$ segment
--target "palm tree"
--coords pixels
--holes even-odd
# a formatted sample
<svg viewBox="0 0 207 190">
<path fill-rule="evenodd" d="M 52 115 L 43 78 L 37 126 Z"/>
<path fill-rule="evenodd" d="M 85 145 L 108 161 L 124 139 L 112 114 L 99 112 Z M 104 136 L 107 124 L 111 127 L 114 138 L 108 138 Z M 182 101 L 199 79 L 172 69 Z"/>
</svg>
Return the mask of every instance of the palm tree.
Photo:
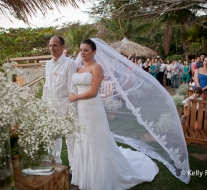
<svg viewBox="0 0 207 190">
<path fill-rule="evenodd" d="M 78 22 L 77 22 L 68 27 L 68 28 L 63 35 L 66 42 L 66 45 L 69 46 L 69 50 L 70 48 L 72 53 L 73 51 L 74 56 L 78 56 L 77 55 L 79 52 L 80 45 L 81 41 L 88 38 L 95 37 L 96 32 L 97 34 L 97 29 L 92 25 L 82 25 Z"/>
<path fill-rule="evenodd" d="M 141 24 L 135 21 L 133 21 L 133 22 L 127 19 L 112 19 L 110 20 L 106 19 L 102 19 L 98 24 L 98 31 L 97 36 L 105 41 L 111 42 L 123 40 L 121 39 L 126 38 L 132 41 L 139 43 L 143 43 L 152 42 L 152 40 L 150 38 L 150 31 L 152 30 L 153 26 L 153 24 L 151 23 L 141 23 Z"/>
<path fill-rule="evenodd" d="M 49 10 L 53 9 L 54 7 L 58 9 L 59 6 L 64 6 L 64 7 L 68 6 L 68 4 L 74 7 L 74 8 L 78 8 L 77 2 L 85 3 L 84 2 L 84 0 L 63 0 L 59 1 L 55 0 L 29 0 L 31 1 L 25 0 L 1 0 L 0 5 L 0 12 L 7 16 L 6 10 L 8 10 L 13 15 L 28 24 L 28 17 L 31 17 L 32 15 L 36 16 L 39 9 L 44 16 L 48 9 Z"/>
</svg>

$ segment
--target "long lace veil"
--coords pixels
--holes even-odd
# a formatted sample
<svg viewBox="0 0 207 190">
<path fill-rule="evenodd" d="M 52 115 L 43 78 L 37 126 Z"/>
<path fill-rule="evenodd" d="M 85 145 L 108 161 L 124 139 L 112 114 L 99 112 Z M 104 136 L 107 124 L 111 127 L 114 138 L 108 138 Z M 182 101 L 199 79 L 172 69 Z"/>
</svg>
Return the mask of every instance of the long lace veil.
<svg viewBox="0 0 207 190">
<path fill-rule="evenodd" d="M 96 54 L 94 58 L 96 62 L 102 66 L 105 76 L 100 89 L 100 94 L 101 94 L 106 107 L 106 113 L 109 119 L 109 125 L 114 137 L 116 141 L 127 144 L 152 158 L 161 162 L 169 169 L 171 173 L 182 181 L 186 183 L 190 182 L 190 176 L 188 175 L 189 167 L 188 153 L 179 117 L 175 105 L 171 96 L 155 78 L 120 54 L 110 46 L 103 41 L 97 38 L 92 38 L 97 47 Z M 80 55 L 77 55 L 76 62 L 78 65 L 83 63 Z M 111 115 L 115 113 L 115 118 L 113 121 Z M 121 102 L 121 106 L 116 104 Z"/>
</svg>

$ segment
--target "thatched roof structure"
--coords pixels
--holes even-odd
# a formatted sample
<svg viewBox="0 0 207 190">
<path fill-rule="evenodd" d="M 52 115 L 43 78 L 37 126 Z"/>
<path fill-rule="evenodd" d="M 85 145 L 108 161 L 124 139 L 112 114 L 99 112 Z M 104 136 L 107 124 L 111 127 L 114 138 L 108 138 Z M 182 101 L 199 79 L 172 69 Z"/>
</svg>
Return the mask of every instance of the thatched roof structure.
<svg viewBox="0 0 207 190">
<path fill-rule="evenodd" d="M 131 55 L 135 55 L 141 57 L 153 57 L 153 58 L 157 57 L 157 53 L 153 50 L 151 49 L 136 43 L 129 41 L 125 38 L 121 41 L 116 42 L 110 45 L 120 53 L 122 53 L 122 54 L 127 56 Z"/>
<path fill-rule="evenodd" d="M 37 15 L 38 10 L 41 11 L 41 12 L 44 16 L 48 10 L 52 10 L 54 8 L 59 9 L 60 6 L 66 7 L 69 5 L 73 6 L 74 8 L 78 8 L 78 7 L 77 3 L 79 2 L 84 3 L 84 0 L 63 0 L 59 1 L 55 0 L 1 0 L 0 7 L 0 12 L 1 12 L 8 17 L 7 12 L 6 14 L 6 9 L 10 11 L 8 12 L 15 12 L 16 16 L 23 21 L 28 24 L 28 16 L 30 17 L 33 15 Z"/>
</svg>

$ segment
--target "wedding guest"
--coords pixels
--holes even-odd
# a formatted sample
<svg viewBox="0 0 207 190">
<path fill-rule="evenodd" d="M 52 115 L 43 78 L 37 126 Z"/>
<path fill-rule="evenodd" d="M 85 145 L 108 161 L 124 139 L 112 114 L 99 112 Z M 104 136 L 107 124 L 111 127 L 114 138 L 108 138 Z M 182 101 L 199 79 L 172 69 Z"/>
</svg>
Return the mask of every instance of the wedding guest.
<svg viewBox="0 0 207 190">
<path fill-rule="evenodd" d="M 183 69 L 183 64 L 181 60 L 182 59 L 178 60 L 177 67 L 178 65 L 178 86 L 182 83 L 182 79 Z"/>
<path fill-rule="evenodd" d="M 162 59 L 160 61 L 160 68 L 158 74 L 158 81 L 159 81 L 162 86 L 163 84 L 163 80 L 164 74 L 166 67 L 166 65 Z"/>
<path fill-rule="evenodd" d="M 166 86 L 170 86 L 171 84 L 171 68 L 172 66 L 169 59 L 166 61 Z"/>
<path fill-rule="evenodd" d="M 136 65 L 142 68 L 143 67 L 142 60 L 143 59 L 136 59 L 135 64 L 136 62 Z"/>
<path fill-rule="evenodd" d="M 149 66 L 151 66 L 151 60 L 148 56 L 146 60 L 147 61 Z"/>
<path fill-rule="evenodd" d="M 196 86 L 197 87 L 201 87 L 203 91 L 207 90 L 207 58 L 205 58 L 203 63 L 203 67 L 199 68 L 195 70 L 194 79 Z"/>
<path fill-rule="evenodd" d="M 136 57 L 132 56 L 128 59 L 131 60 L 134 64 L 135 62 L 135 58 Z"/>
<path fill-rule="evenodd" d="M 192 65 L 194 64 L 195 60 L 196 59 L 191 59 L 191 61 L 189 65 L 190 67 L 190 77 L 191 79 L 193 75 L 192 72 Z"/>
<path fill-rule="evenodd" d="M 157 57 L 155 60 L 156 66 L 156 77 L 159 82 L 158 77 L 158 73 L 160 72 L 160 68 L 161 64 L 160 59 L 158 61 Z"/>
<path fill-rule="evenodd" d="M 67 57 L 69 57 L 69 53 L 68 49 L 64 49 L 63 52 L 63 54 Z"/>
<path fill-rule="evenodd" d="M 197 57 L 196 68 L 197 69 L 202 67 L 203 62 L 201 61 L 201 57 Z"/>
<path fill-rule="evenodd" d="M 188 84 L 190 81 L 190 66 L 188 65 L 188 61 L 184 61 L 184 65 L 182 69 L 182 80 L 183 84 Z"/>
<path fill-rule="evenodd" d="M 157 69 L 157 66 L 155 62 L 155 59 L 153 59 L 151 60 L 150 73 L 151 75 L 156 78 L 157 72 L 156 73 Z"/>
<path fill-rule="evenodd" d="M 149 73 L 150 71 L 150 69 L 149 62 L 146 60 L 142 68 L 144 68 L 142 69 Z"/>
<path fill-rule="evenodd" d="M 171 88 L 178 88 L 178 69 L 177 64 L 175 60 L 173 60 L 171 70 Z"/>
<path fill-rule="evenodd" d="M 206 53 L 202 53 L 200 56 L 201 61 L 203 62 L 206 56 Z"/>
</svg>

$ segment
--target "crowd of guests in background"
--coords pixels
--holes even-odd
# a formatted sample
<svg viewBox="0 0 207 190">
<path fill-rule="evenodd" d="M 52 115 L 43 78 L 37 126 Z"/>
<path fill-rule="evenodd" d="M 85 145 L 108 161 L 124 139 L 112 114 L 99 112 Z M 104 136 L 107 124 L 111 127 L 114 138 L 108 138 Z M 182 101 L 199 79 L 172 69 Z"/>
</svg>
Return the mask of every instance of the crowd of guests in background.
<svg viewBox="0 0 207 190">
<path fill-rule="evenodd" d="M 177 88 L 182 84 L 189 84 L 196 87 L 201 87 L 203 91 L 207 89 L 207 57 L 205 53 L 203 53 L 195 59 L 191 59 L 191 61 L 185 60 L 184 61 L 180 60 L 176 60 L 170 61 L 168 58 L 165 62 L 162 58 L 151 58 L 153 59 L 147 58 L 144 62 L 142 59 L 138 59 L 134 56 L 130 56 L 129 59 L 130 60 L 136 64 L 136 65 L 152 75 L 155 78 L 159 81 L 162 86 L 164 80 L 166 86 L 171 86 L 171 88 Z"/>
</svg>

